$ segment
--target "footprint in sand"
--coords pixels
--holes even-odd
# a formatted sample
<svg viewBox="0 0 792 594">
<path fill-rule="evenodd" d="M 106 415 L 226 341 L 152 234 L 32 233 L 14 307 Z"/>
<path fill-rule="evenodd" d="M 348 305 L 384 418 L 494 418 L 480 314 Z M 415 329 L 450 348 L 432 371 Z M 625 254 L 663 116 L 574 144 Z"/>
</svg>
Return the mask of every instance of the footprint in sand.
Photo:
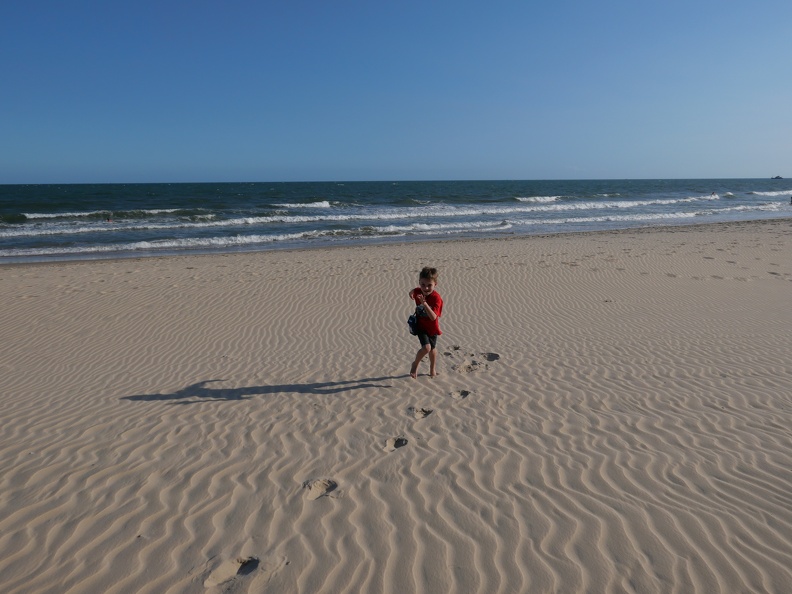
<svg viewBox="0 0 792 594">
<path fill-rule="evenodd" d="M 239 576 L 247 575 L 255 571 L 259 564 L 259 559 L 255 557 L 242 557 L 226 561 L 211 572 L 204 582 L 204 587 L 209 588 L 222 584 Z"/>
<path fill-rule="evenodd" d="M 459 346 L 453 345 L 453 351 L 444 352 L 444 356 L 455 358 L 460 357 L 462 360 L 452 365 L 451 369 L 456 372 L 461 373 L 472 373 L 488 370 L 488 363 L 500 360 L 500 355 L 496 353 L 488 352 L 478 354 L 470 352 L 465 353 Z"/>
<path fill-rule="evenodd" d="M 428 408 L 424 408 L 408 407 L 408 413 L 417 419 L 422 419 L 426 417 L 432 413 L 434 409 Z"/>
<path fill-rule="evenodd" d="M 452 366 L 452 370 L 461 373 L 473 373 L 481 371 L 488 369 L 488 365 L 479 361 L 475 359 L 471 359 L 473 360 L 463 362 Z"/>
<path fill-rule="evenodd" d="M 308 489 L 307 499 L 311 500 L 315 500 L 323 496 L 328 494 L 336 489 L 338 485 L 336 482 L 330 479 L 311 479 L 313 480 L 308 480 L 302 483 L 302 487 Z"/>
<path fill-rule="evenodd" d="M 392 438 L 388 439 L 385 446 L 384 451 L 389 452 L 395 451 L 397 449 L 406 446 L 408 442 L 406 438 L 399 436 L 400 437 Z"/>
<path fill-rule="evenodd" d="M 461 350 L 461 346 L 457 345 L 453 345 L 452 347 L 452 351 L 445 351 L 442 355 L 449 357 L 457 355 Z"/>
<path fill-rule="evenodd" d="M 455 391 L 450 393 L 450 396 L 455 399 L 459 400 L 467 398 L 472 392 L 467 390 L 458 390 L 460 391 Z"/>
</svg>

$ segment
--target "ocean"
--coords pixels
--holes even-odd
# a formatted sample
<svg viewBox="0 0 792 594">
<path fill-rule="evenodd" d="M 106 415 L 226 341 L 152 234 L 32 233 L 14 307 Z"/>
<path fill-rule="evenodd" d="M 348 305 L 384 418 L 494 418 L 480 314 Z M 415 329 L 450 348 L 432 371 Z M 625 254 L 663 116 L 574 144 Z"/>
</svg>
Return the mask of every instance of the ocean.
<svg viewBox="0 0 792 594">
<path fill-rule="evenodd" d="M 462 238 L 544 234 L 792 217 L 792 179 L 703 179 L 699 180 L 607 180 L 533 181 L 190 183 L 37 185 L 0 185 L 0 263 L 123 257 L 197 252 L 226 252 Z"/>
</svg>

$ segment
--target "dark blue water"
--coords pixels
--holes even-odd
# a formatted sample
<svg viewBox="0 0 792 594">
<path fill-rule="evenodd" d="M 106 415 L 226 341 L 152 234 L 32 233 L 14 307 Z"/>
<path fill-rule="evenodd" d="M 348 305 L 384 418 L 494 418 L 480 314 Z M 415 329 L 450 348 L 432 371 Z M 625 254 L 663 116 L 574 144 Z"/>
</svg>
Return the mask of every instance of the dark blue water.
<svg viewBox="0 0 792 594">
<path fill-rule="evenodd" d="M 0 262 L 144 255 L 196 251 L 236 251 L 335 245 L 352 242 L 418 241 L 436 238 L 495 236 L 509 234 L 541 234 L 613 229 L 653 225 L 678 225 L 792 216 L 792 180 L 748 179 L 718 179 L 710 180 L 624 180 L 293 183 L 14 185 L 0 186 Z"/>
</svg>

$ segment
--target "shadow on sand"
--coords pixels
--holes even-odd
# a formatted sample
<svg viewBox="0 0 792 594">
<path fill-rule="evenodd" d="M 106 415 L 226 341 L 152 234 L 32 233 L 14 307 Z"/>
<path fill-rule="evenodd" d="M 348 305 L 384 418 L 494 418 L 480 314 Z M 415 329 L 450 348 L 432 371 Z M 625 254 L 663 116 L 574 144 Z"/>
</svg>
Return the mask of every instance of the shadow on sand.
<svg viewBox="0 0 792 594">
<path fill-rule="evenodd" d="M 391 388 L 391 384 L 382 384 L 387 380 L 406 378 L 407 374 L 399 376 L 389 376 L 334 382 L 324 382 L 301 384 L 289 384 L 245 387 L 237 388 L 211 388 L 208 383 L 226 381 L 221 379 L 203 381 L 195 383 L 173 393 L 166 393 L 125 396 L 120 400 L 139 401 L 170 401 L 170 404 L 187 404 L 211 401 L 223 401 L 246 400 L 253 396 L 290 393 L 327 395 L 368 388 Z"/>
</svg>

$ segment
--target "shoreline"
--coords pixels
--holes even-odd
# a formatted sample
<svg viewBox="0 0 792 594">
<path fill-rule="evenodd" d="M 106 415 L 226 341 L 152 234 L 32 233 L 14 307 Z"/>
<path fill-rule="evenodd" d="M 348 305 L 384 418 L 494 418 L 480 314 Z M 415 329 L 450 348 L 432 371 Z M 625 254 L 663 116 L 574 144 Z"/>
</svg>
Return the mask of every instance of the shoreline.
<svg viewBox="0 0 792 594">
<path fill-rule="evenodd" d="M 436 244 L 523 240 L 559 237 L 573 237 L 589 235 L 632 233 L 648 233 L 714 227 L 727 228 L 731 226 L 775 224 L 786 222 L 792 224 L 792 217 L 774 217 L 774 218 L 734 221 L 649 225 L 615 229 L 575 231 L 566 231 L 555 233 L 522 234 L 512 233 L 474 237 L 449 237 L 407 240 L 402 239 L 380 240 L 369 243 L 362 240 L 351 242 L 347 245 L 329 244 L 325 245 L 275 246 L 260 249 L 254 248 L 239 250 L 187 250 L 163 252 L 88 255 L 79 257 L 67 256 L 59 257 L 27 256 L 0 258 L 0 268 L 34 265 L 59 265 L 73 263 L 87 263 L 111 261 L 144 260 L 165 258 L 227 256 L 250 254 L 256 254 L 328 251 L 343 249 L 391 247 L 395 248 L 416 244 Z"/>
<path fill-rule="evenodd" d="M 590 592 L 594 591 L 783 592 L 792 581 L 792 333 L 787 326 L 792 275 L 790 219 L 783 219 L 371 246 L 0 265 L 0 324 L 5 332 L 0 378 L 3 513 L 0 517 L 0 588 L 5 592 L 349 592 Z M 416 380 L 407 375 L 419 343 L 408 332 L 409 294 L 423 265 L 437 266 L 444 305 L 436 379 L 423 362 Z"/>
</svg>

